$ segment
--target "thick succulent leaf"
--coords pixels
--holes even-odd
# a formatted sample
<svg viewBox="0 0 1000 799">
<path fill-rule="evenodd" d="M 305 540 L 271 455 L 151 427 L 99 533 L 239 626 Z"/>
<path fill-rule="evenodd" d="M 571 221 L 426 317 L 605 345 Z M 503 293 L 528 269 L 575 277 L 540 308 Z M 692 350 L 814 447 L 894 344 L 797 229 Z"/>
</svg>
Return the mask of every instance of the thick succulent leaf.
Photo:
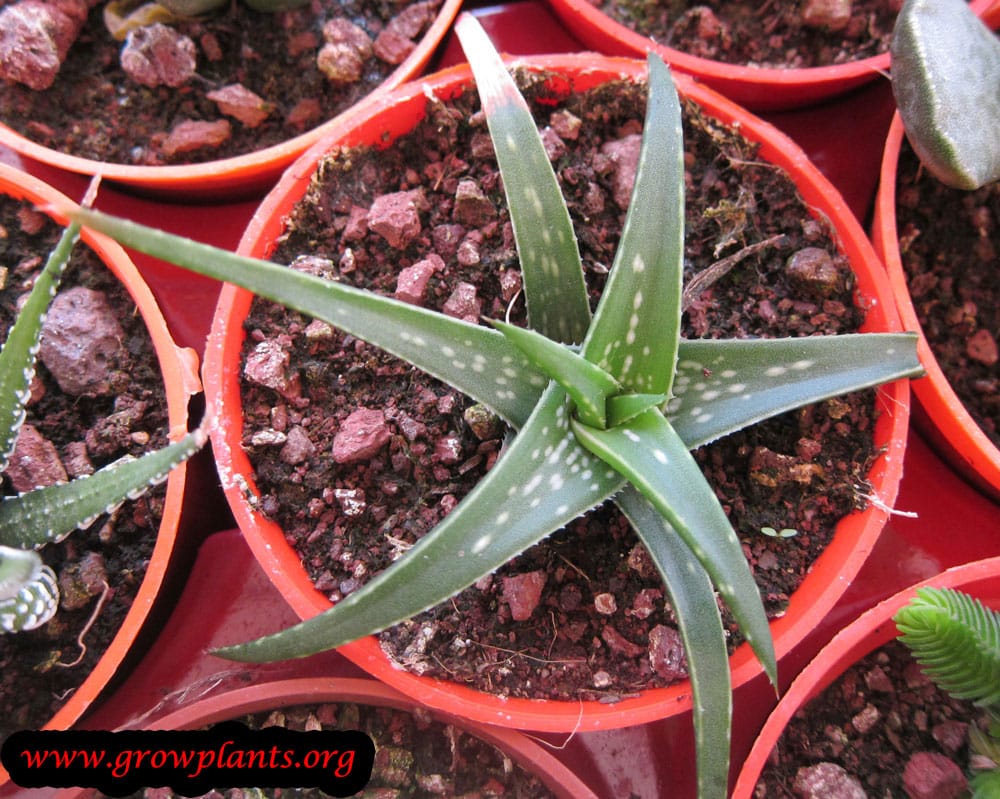
<svg viewBox="0 0 1000 799">
<path fill-rule="evenodd" d="M 619 383 L 599 367 L 583 358 L 565 345 L 556 342 L 535 331 L 492 320 L 491 324 L 508 338 L 536 366 L 564 389 L 576 405 L 576 412 L 584 423 L 596 427 L 603 428 L 607 426 L 606 407 L 608 399 L 621 390 Z"/>
<path fill-rule="evenodd" d="M 129 247 L 218 280 L 229 282 L 297 311 L 319 319 L 379 347 L 462 391 L 515 425 L 527 419 L 549 381 L 499 332 L 365 291 L 294 270 L 266 261 L 240 256 L 224 250 L 96 212 L 80 211 L 73 215 L 89 227 L 109 235 Z"/>
<path fill-rule="evenodd" d="M 607 399 L 607 412 L 608 426 L 613 427 L 625 424 L 650 409 L 661 406 L 668 398 L 663 394 L 620 394 Z"/>
<path fill-rule="evenodd" d="M 44 564 L 35 551 L 0 546 L 0 632 L 11 633 L 35 629 L 51 619 L 58 609 L 59 594 L 57 578 L 51 568 Z"/>
<path fill-rule="evenodd" d="M 207 438 L 200 429 L 167 446 L 139 457 L 118 461 L 88 476 L 80 477 L 70 482 L 45 487 L 0 500 L 0 544 L 25 549 L 41 546 L 50 541 L 58 540 L 77 528 L 89 525 L 97 516 L 111 511 L 127 499 L 134 499 L 165 478 L 173 468 L 196 452 Z"/>
<path fill-rule="evenodd" d="M 996 799 L 1000 794 L 1000 767 L 986 771 L 973 773 L 969 782 L 972 793 L 972 799 Z"/>
<path fill-rule="evenodd" d="M 553 169 L 532 116 L 515 83 L 479 22 L 468 13 L 458 18 L 455 29 L 474 75 L 502 177 L 520 262 L 530 327 L 553 340 L 576 345 L 582 341 L 590 322 L 590 312 L 580 256 L 571 220 Z"/>
<path fill-rule="evenodd" d="M 18 431 L 25 417 L 25 406 L 29 395 L 46 312 L 57 290 L 74 246 L 79 236 L 79 223 L 66 228 L 39 275 L 0 352 L 0 472 L 5 469 L 14 447 Z"/>
<path fill-rule="evenodd" d="M 908 139 L 922 162 L 940 181 L 957 188 L 974 189 L 1000 178 L 1000 138 L 995 133 L 1000 123 L 1000 42 L 964 0 L 906 0 L 897 16 L 891 47 L 891 74 L 893 90 Z"/>
<path fill-rule="evenodd" d="M 728 782 L 732 703 L 731 685 L 726 638 L 710 578 L 689 548 L 652 505 L 630 485 L 616 499 L 619 508 L 626 514 L 657 567 L 665 583 L 684 644 L 693 698 L 693 720 L 695 729 L 698 784 L 698 795 L 705 798 L 726 796 Z"/>
<path fill-rule="evenodd" d="M 953 589 L 921 588 L 913 599 L 895 614 L 894 621 L 901 634 L 900 639 L 911 651 L 915 659 L 937 685 L 955 697 L 972 700 L 979 704 L 1000 706 L 1000 614 L 968 594 Z"/>
<path fill-rule="evenodd" d="M 585 358 L 601 366 L 631 392 L 670 393 L 680 331 L 684 214 L 683 152 L 680 103 L 670 73 L 658 56 L 649 54 L 649 94 L 643 140 L 634 188 L 613 268 L 582 352 Z"/>
<path fill-rule="evenodd" d="M 740 543 L 714 493 L 684 443 L 658 410 L 648 410 L 626 426 L 601 430 L 588 427 L 572 419 L 571 426 L 581 444 L 611 466 L 644 495 L 678 533 L 707 572 L 732 612 L 772 683 L 777 684 L 777 668 L 767 617 Z"/>
<path fill-rule="evenodd" d="M 555 383 L 545 393 L 539 407 L 491 470 L 446 518 L 386 570 L 328 610 L 289 629 L 258 640 L 217 650 L 216 654 L 234 660 L 257 662 L 303 657 L 338 646 L 379 631 L 433 607 L 499 567 L 530 546 L 604 500 L 622 487 L 622 478 L 577 444 L 568 429 L 568 399 Z"/>
<path fill-rule="evenodd" d="M 923 374 L 916 351 L 916 334 L 894 334 L 856 334 L 783 339 L 685 340 L 681 342 L 673 396 L 666 406 L 665 415 L 690 450 L 762 420 L 807 404 L 898 379 Z"/>
</svg>

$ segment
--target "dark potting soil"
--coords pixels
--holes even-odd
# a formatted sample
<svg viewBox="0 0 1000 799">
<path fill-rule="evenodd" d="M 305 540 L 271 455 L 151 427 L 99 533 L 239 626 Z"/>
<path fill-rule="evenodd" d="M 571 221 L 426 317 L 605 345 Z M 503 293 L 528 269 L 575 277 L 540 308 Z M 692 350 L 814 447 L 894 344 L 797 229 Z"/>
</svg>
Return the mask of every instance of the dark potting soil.
<svg viewBox="0 0 1000 799">
<path fill-rule="evenodd" d="M 969 756 L 968 726 L 975 723 L 985 729 L 987 713 L 970 702 L 954 699 L 936 687 L 923 673 L 904 645 L 894 640 L 851 667 L 844 674 L 792 718 L 760 778 L 754 795 L 763 799 L 783 799 L 801 796 L 792 789 L 799 771 L 823 763 L 835 764 L 857 779 L 869 797 L 883 799 L 906 799 L 915 794 L 907 793 L 903 783 L 922 779 L 914 768 L 907 774 L 906 766 L 913 756 L 923 753 L 952 760 L 958 771 L 966 771 Z"/>
<path fill-rule="evenodd" d="M 998 340 L 1000 336 L 1000 271 L 997 266 L 1000 249 L 1000 184 L 993 184 L 972 192 L 948 188 L 923 169 L 905 141 L 899 160 L 896 208 L 901 257 L 913 303 L 924 334 L 952 388 L 978 424 L 995 445 L 1000 446 L 1000 369 L 998 365 Z"/>
<path fill-rule="evenodd" d="M 244 379 L 245 438 L 261 493 L 259 508 L 281 525 L 320 589 L 336 602 L 393 561 L 445 516 L 493 464 L 503 442 L 500 428 L 475 433 L 462 416 L 470 402 L 460 394 L 360 341 L 258 299 L 246 324 L 245 361 L 258 348 L 275 354 L 272 389 Z M 668 684 L 687 674 L 678 637 L 659 577 L 623 516 L 605 506 L 576 521 L 451 600 L 381 635 L 382 647 L 410 670 L 468 683 L 502 695 L 601 698 L 609 700 L 644 687 Z M 453 104 L 431 103 L 426 121 L 388 150 L 339 152 L 324 161 L 303 202 L 295 209 L 274 259 L 312 271 L 391 295 L 401 270 L 425 259 L 440 259 L 422 300 L 428 308 L 524 321 L 518 264 L 491 144 L 474 94 L 467 93 Z M 691 299 L 684 319 L 686 337 L 830 334 L 857 330 L 863 313 L 852 304 L 852 276 L 822 223 L 812 219 L 783 172 L 756 159 L 753 147 L 687 106 L 685 125 L 688 172 L 686 280 L 733 253 L 781 234 L 781 238 L 748 254 L 726 276 Z M 778 616 L 841 517 L 860 505 L 873 452 L 874 393 L 866 391 L 784 415 L 695 452 L 743 543 L 770 615 Z M 521 76 L 549 143 L 576 227 L 589 284 L 596 302 L 617 244 L 624 212 L 614 198 L 618 172 L 612 150 L 641 130 L 645 86 L 614 85 L 558 102 L 537 79 Z M 338 466 L 330 456 L 333 440 L 348 415 L 359 408 L 381 410 L 391 433 L 389 443 L 363 462 Z M 419 191 L 420 229 L 403 247 L 394 247 L 365 224 L 365 209 L 384 192 Z M 785 265 L 791 256 L 833 261 L 833 280 L 794 279 Z M 488 201 L 459 206 L 454 199 L 460 181 L 472 181 Z M 528 601 L 528 621 L 512 621 L 510 603 Z M 536 603 L 516 594 L 537 583 L 545 583 Z M 798 531 L 790 538 L 768 537 L 761 528 Z"/>
<path fill-rule="evenodd" d="M 540 780 L 491 744 L 455 726 L 436 720 L 420 707 L 409 711 L 393 708 L 344 702 L 292 707 L 249 715 L 236 719 L 251 729 L 278 727 L 298 731 L 332 730 L 364 732 L 375 742 L 376 752 L 371 778 L 363 790 L 353 795 L 361 799 L 432 799 L 455 796 L 459 799 L 484 799 L 503 796 L 512 799 L 548 799 L 554 795 Z M 204 795 L 204 799 L 256 799 L 262 796 L 272 799 L 324 799 L 329 795 L 315 788 L 272 788 L 259 789 L 218 789 Z M 150 788 L 133 795 L 132 799 L 174 799 L 177 795 L 167 788 Z"/>
<path fill-rule="evenodd" d="M 163 506 L 164 490 L 161 486 L 134 501 L 125 502 L 113 517 L 101 516 L 86 530 L 77 530 L 61 542 L 46 545 L 39 553 L 61 580 L 61 608 L 50 622 L 32 631 L 0 636 L 0 739 L 19 729 L 36 729 L 46 722 L 89 674 L 119 628 L 139 588 L 153 550 Z M 106 297 L 124 334 L 121 348 L 107 364 L 110 394 L 96 397 L 74 396 L 63 392 L 43 363 L 38 364 L 26 421 L 51 443 L 69 474 L 99 468 L 127 454 L 138 456 L 152 447 L 166 445 L 167 413 L 162 378 L 147 330 L 126 290 L 90 249 L 79 243 L 75 249 L 60 291 L 76 286 L 91 288 Z M 25 296 L 61 230 L 45 216 L 4 196 L 0 201 L 0 247 L 4 286 L 0 291 L 0 324 L 4 337 L 15 319 L 17 299 Z M 5 495 L 15 493 L 5 472 L 3 488 Z"/>
<path fill-rule="evenodd" d="M 731 64 L 787 68 L 807 68 L 847 63 L 878 55 L 888 51 L 898 5 L 886 0 L 855 0 L 848 4 L 850 16 L 834 17 L 828 9 L 832 4 L 810 3 L 799 0 L 775 0 L 771 2 L 732 2 L 728 0 L 667 0 L 603 0 L 599 5 L 602 11 L 629 28 L 660 43 L 691 55 Z M 810 6 L 828 10 L 806 13 Z"/>
<path fill-rule="evenodd" d="M 240 2 L 228 3 L 224 11 L 173 24 L 197 46 L 197 75 L 177 89 L 165 85 L 150 89 L 129 77 L 118 64 L 122 43 L 113 40 L 103 22 L 104 3 L 94 4 L 83 32 L 69 52 L 53 86 L 40 92 L 12 82 L 0 84 L 0 121 L 42 146 L 77 156 L 114 163 L 141 165 L 196 163 L 247 153 L 291 139 L 325 122 L 373 91 L 396 67 L 373 54 L 364 63 L 360 81 L 334 85 L 316 68 L 316 56 L 323 42 L 323 24 L 333 17 L 346 17 L 375 37 L 401 10 L 401 6 L 388 0 L 317 0 L 303 8 L 270 14 L 253 11 Z M 264 121 L 252 127 L 223 112 L 207 93 L 237 83 L 258 95 L 272 110 Z M 229 121 L 232 135 L 221 143 L 173 153 L 166 141 L 171 130 L 184 121 Z M 440 0 L 426 2 L 428 25 Z"/>
</svg>

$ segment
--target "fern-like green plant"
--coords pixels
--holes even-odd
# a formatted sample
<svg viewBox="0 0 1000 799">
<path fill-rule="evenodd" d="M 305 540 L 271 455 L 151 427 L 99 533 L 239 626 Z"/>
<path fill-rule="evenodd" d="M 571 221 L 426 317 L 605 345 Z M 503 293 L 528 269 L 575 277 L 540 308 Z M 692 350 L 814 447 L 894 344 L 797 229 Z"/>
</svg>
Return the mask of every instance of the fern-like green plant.
<svg viewBox="0 0 1000 799">
<path fill-rule="evenodd" d="M 1000 121 L 1000 42 L 964 0 L 905 0 L 896 20 L 891 47 L 891 80 L 898 108 L 909 142 L 925 167 L 943 183 L 956 188 L 974 189 L 1000 179 L 1000 138 L 996 134 Z"/>
<path fill-rule="evenodd" d="M 899 640 L 906 645 L 929 678 L 940 688 L 956 698 L 970 700 L 990 711 L 990 727 L 985 732 L 974 726 L 970 727 L 970 747 L 973 753 L 973 773 L 970 781 L 974 799 L 994 799 L 1000 795 L 1000 614 L 968 594 L 954 589 L 926 587 L 918 589 L 915 597 L 892 617 L 899 632 Z"/>
<path fill-rule="evenodd" d="M 325 613 L 270 637 L 216 651 L 229 659 L 256 661 L 301 657 L 375 633 L 446 600 L 583 513 L 611 498 L 631 521 L 664 579 L 687 651 L 693 693 L 700 795 L 713 798 L 726 794 L 730 747 L 731 695 L 726 641 L 714 591 L 721 593 L 773 683 L 778 671 L 766 615 L 738 538 L 689 450 L 781 412 L 834 395 L 921 373 L 912 334 L 895 334 L 765 340 L 684 340 L 680 337 L 684 227 L 684 173 L 680 103 L 668 69 L 655 55 L 648 58 L 649 92 L 639 168 L 615 263 L 595 314 L 591 314 L 576 238 L 560 188 L 527 105 L 485 33 L 473 17 L 464 14 L 455 27 L 471 64 L 502 176 L 521 265 L 530 330 L 496 322 L 484 327 L 268 262 L 247 258 L 85 210 L 77 218 L 134 248 L 208 276 L 233 283 L 303 313 L 320 318 L 407 361 L 491 408 L 517 432 L 493 468 L 448 516 L 393 565 Z"/>
<path fill-rule="evenodd" d="M 165 478 L 171 469 L 198 450 L 207 437 L 200 429 L 163 448 L 138 458 L 126 458 L 73 481 L 44 487 L 0 500 L 0 632 L 12 633 L 33 629 L 47 622 L 57 612 L 59 600 L 58 582 L 51 568 L 44 564 L 36 550 L 49 542 L 58 541 L 77 528 L 89 526 L 100 514 L 111 512 L 127 498 L 134 498 Z M 47 260 L 0 351 L 0 473 L 6 468 L 23 421 L 47 309 L 58 288 L 79 233 L 79 224 L 68 226 Z"/>
</svg>

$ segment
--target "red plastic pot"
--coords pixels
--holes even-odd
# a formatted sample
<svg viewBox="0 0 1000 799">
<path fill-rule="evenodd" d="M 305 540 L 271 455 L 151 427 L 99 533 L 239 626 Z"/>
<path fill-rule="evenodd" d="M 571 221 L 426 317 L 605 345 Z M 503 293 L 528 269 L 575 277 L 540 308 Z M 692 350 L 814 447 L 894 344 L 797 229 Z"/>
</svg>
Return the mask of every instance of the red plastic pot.
<svg viewBox="0 0 1000 799">
<path fill-rule="evenodd" d="M 284 169 L 313 144 L 338 124 L 339 120 L 355 111 L 355 105 L 336 117 L 299 136 L 256 152 L 200 164 L 155 166 L 147 166 L 107 163 L 68 154 L 39 145 L 0 122 L 0 143 L 22 155 L 68 172 L 92 176 L 96 175 L 140 193 L 167 200 L 212 202 L 259 196 L 269 188 Z M 461 0 L 444 0 L 432 24 L 414 49 L 369 98 L 380 96 L 420 74 L 449 30 L 461 4 Z"/>
<path fill-rule="evenodd" d="M 975 485 L 996 499 L 1000 500 L 1000 450 L 981 429 L 968 412 L 950 385 L 921 330 L 918 348 L 919 357 L 927 373 L 926 377 L 913 381 L 915 400 L 914 421 L 938 452 L 958 471 Z M 884 150 L 872 226 L 872 240 L 885 265 L 898 310 L 906 329 L 920 331 L 920 325 L 910 295 L 898 243 L 896 212 L 896 174 L 900 151 L 905 134 L 898 112 L 891 123 Z"/>
<path fill-rule="evenodd" d="M 164 507 L 156 542 L 144 578 L 133 603 L 114 639 L 91 673 L 60 709 L 45 725 L 44 729 L 67 729 L 92 707 L 105 687 L 116 677 L 127 657 L 136 654 L 134 643 L 138 635 L 144 630 L 171 570 L 176 568 L 178 532 L 187 472 L 186 464 L 181 464 L 168 476 Z M 171 440 L 178 440 L 187 432 L 189 399 L 201 391 L 198 357 L 195 351 L 175 345 L 152 293 L 123 249 L 116 243 L 98 234 L 83 230 L 82 239 L 126 287 L 145 323 L 153 343 L 164 380 Z M 0 191 L 11 197 L 38 205 L 42 210 L 57 204 L 64 209 L 73 202 L 40 180 L 0 163 Z M 0 785 L 7 781 L 7 772 L 0 767 Z"/>
<path fill-rule="evenodd" d="M 420 702 L 415 702 L 389 687 L 371 679 L 318 677 L 290 679 L 262 683 L 217 694 L 190 704 L 150 723 L 145 729 L 168 730 L 192 730 L 251 714 L 302 705 L 329 703 L 352 703 L 410 711 L 421 707 Z M 457 727 L 497 748 L 525 770 L 538 778 L 558 799 L 597 799 L 596 794 L 566 766 L 537 741 L 519 732 L 470 722 L 433 712 L 434 720 Z M 68 790 L 59 793 L 59 799 L 86 799 L 94 795 L 91 790 Z"/>
<path fill-rule="evenodd" d="M 222 483 L 236 520 L 263 569 L 301 618 L 311 617 L 331 606 L 327 598 L 313 587 L 300 560 L 277 525 L 258 514 L 248 502 L 246 488 L 255 491 L 250 462 L 241 447 L 242 425 L 239 384 L 243 324 L 253 296 L 228 284 L 223 289 L 206 353 L 205 378 L 207 401 L 221 420 L 211 436 Z M 461 686 L 410 674 L 392 665 L 373 637 L 344 646 L 340 651 L 369 673 L 429 706 L 478 721 L 538 731 L 565 732 L 620 728 L 687 712 L 691 709 L 690 685 L 686 682 L 668 688 L 648 690 L 614 704 L 504 699 Z M 870 552 L 883 527 L 899 486 L 908 420 L 909 388 L 904 380 L 884 387 L 878 392 L 879 416 L 875 432 L 876 446 L 883 451 L 868 478 L 880 503 L 842 520 L 833 539 L 791 601 L 785 616 L 771 624 L 779 659 L 805 639 L 838 600 Z M 790 139 L 741 108 L 680 74 L 677 88 L 723 122 L 738 125 L 745 136 L 760 143 L 759 157 L 783 167 L 793 178 L 806 204 L 837 227 L 837 236 L 856 273 L 858 295 L 868 311 L 866 330 L 900 330 L 883 271 L 866 236 L 839 194 Z M 284 219 L 305 192 L 320 157 L 332 147 L 380 143 L 409 131 L 423 116 L 428 94 L 444 99 L 459 93 L 472 80 L 466 67 L 456 67 L 403 88 L 373 106 L 371 116 L 357 117 L 311 150 L 289 169 L 255 214 L 238 249 L 243 253 L 266 258 L 283 231 Z M 645 80 L 645 62 L 588 55 L 537 58 L 514 62 L 556 74 L 561 87 L 583 90 L 613 79 Z M 731 658 L 734 688 L 748 682 L 763 672 L 747 645 L 742 647 Z"/>
<path fill-rule="evenodd" d="M 652 49 L 675 69 L 692 75 L 705 84 L 754 111 L 773 111 L 804 107 L 836 97 L 885 75 L 890 68 L 890 57 L 887 53 L 837 65 L 797 69 L 735 65 L 691 55 L 677 49 L 658 44 L 648 37 L 639 34 L 607 15 L 589 0 L 546 0 L 570 32 L 583 43 L 601 53 L 618 56 L 640 56 Z M 982 15 L 994 0 L 976 0 L 970 5 Z"/>
<path fill-rule="evenodd" d="M 1000 556 L 952 568 L 932 578 L 903 590 L 870 609 L 838 633 L 799 674 L 766 721 L 741 769 L 731 799 L 750 799 L 754 794 L 754 788 L 769 756 L 791 718 L 854 663 L 896 637 L 897 631 L 891 617 L 915 595 L 917 588 L 925 586 L 961 590 L 971 594 L 992 608 L 1000 608 Z"/>
</svg>

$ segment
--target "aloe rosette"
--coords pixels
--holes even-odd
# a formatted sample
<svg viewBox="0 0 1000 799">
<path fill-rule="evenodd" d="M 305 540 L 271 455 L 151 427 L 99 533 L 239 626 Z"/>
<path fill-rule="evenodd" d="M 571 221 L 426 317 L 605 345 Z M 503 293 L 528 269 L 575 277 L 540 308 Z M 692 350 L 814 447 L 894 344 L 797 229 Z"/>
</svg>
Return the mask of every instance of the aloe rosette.
<svg viewBox="0 0 1000 799">
<path fill-rule="evenodd" d="M 772 682 L 777 682 L 777 664 L 762 603 L 737 537 L 689 450 L 783 411 L 851 391 L 920 373 L 911 334 L 863 334 L 795 339 L 686 341 L 680 337 L 684 191 L 680 104 L 667 67 L 653 55 L 649 60 L 649 96 L 638 172 L 615 263 L 596 311 L 591 315 L 576 239 L 566 206 L 534 122 L 507 69 L 474 19 L 465 15 L 456 28 L 471 63 L 503 179 L 521 265 L 528 312 L 528 330 L 503 324 L 477 325 L 274 264 L 222 251 L 89 211 L 76 218 L 134 248 L 245 289 L 333 325 L 407 361 L 491 408 L 517 432 L 494 467 L 446 518 L 391 567 L 327 611 L 278 634 L 216 652 L 227 658 L 254 661 L 299 657 L 336 647 L 391 626 L 447 599 L 583 513 L 608 500 L 615 501 L 634 526 L 665 581 L 687 651 L 692 686 L 701 796 L 723 795 L 728 773 L 731 696 L 726 642 L 715 594 L 722 595 Z"/>
</svg>

